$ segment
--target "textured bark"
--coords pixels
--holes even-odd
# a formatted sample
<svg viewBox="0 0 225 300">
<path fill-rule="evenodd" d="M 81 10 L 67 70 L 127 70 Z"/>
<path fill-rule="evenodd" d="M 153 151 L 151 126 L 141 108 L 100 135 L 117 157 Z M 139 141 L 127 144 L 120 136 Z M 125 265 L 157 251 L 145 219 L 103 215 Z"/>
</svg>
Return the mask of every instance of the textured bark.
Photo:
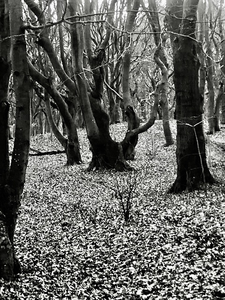
<svg viewBox="0 0 225 300">
<path fill-rule="evenodd" d="M 174 77 L 176 96 L 177 133 L 177 149 L 176 153 L 177 159 L 177 177 L 170 191 L 173 192 L 180 192 L 186 189 L 191 190 L 198 188 L 202 184 L 215 182 L 208 168 L 206 160 L 205 141 L 204 139 L 202 113 L 202 98 L 199 91 L 198 78 L 199 62 L 197 56 L 197 47 L 195 38 L 196 13 L 198 2 L 198 0 L 185 1 L 183 18 L 181 26 L 181 35 L 176 42 L 178 44 L 175 48 L 174 57 Z"/>
<path fill-rule="evenodd" d="M 6 15 L 4 20 L 10 21 L 10 33 L 13 38 L 11 40 L 11 47 L 13 78 L 16 101 L 16 122 L 15 139 L 10 169 L 7 170 L 8 161 L 6 162 L 5 169 L 6 173 L 1 177 L 0 196 L 0 276 L 8 280 L 12 279 L 15 274 L 21 271 L 20 265 L 14 253 L 14 234 L 20 202 L 25 180 L 26 169 L 28 161 L 30 129 L 30 118 L 29 75 L 26 56 L 26 47 L 24 35 L 24 31 L 22 28 L 22 10 L 21 1 L 17 0 L 15 1 L 9 0 L 9 9 L 10 7 L 9 20 Z M 0 113 L 3 121 L 2 131 L 0 131 L 1 139 L 6 140 L 7 130 L 8 104 L 5 100 L 1 105 Z M 7 159 L 8 153 L 7 145 L 4 154 L 0 159 Z M 5 84 L 5 91 L 9 87 L 6 79 Z M 1 14 L 3 1 L 0 1 Z"/>
<path fill-rule="evenodd" d="M 14 271 L 14 253 L 12 243 L 9 239 L 8 229 L 8 225 L 6 222 L 5 210 L 8 200 L 8 199 L 4 197 L 4 190 L 7 183 L 9 172 L 9 160 L 8 137 L 8 123 L 9 103 L 7 102 L 7 98 L 9 78 L 11 70 L 11 65 L 9 59 L 9 54 L 10 48 L 9 41 L 8 37 L 10 33 L 9 26 L 9 20 L 8 9 L 6 1 L 0 0 L 0 278 L 5 278 L 3 279 L 9 280 L 13 277 Z"/>
</svg>

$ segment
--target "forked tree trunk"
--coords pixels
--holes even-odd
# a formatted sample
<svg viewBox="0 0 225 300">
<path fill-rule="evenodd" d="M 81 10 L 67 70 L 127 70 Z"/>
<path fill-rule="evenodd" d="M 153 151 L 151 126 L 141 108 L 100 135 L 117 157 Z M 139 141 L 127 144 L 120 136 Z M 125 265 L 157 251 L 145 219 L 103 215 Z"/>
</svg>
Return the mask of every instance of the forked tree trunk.
<svg viewBox="0 0 225 300">
<path fill-rule="evenodd" d="M 108 34 L 107 34 L 106 39 L 95 56 L 92 53 L 89 39 L 90 35 L 88 28 L 86 28 L 85 36 L 86 46 L 90 64 L 93 72 L 93 76 L 95 84 L 90 93 L 88 90 L 83 64 L 84 40 L 83 24 L 77 23 L 75 24 L 71 24 L 71 38 L 74 72 L 76 76 L 77 85 L 79 89 L 79 94 L 80 104 L 92 153 L 92 160 L 88 169 L 110 168 L 114 168 L 118 170 L 122 170 L 130 168 L 124 159 L 123 154 L 122 146 L 118 143 L 112 140 L 109 133 L 109 116 L 104 110 L 101 104 L 101 97 L 103 85 L 103 70 L 102 63 L 104 56 L 104 51 Z M 78 2 L 75 0 L 69 0 L 69 7 L 70 15 L 72 16 L 76 15 Z M 71 19 L 72 22 L 76 20 Z"/>
<path fill-rule="evenodd" d="M 199 63 L 197 55 L 197 47 L 195 37 L 196 13 L 198 4 L 198 0 L 186 0 L 184 6 L 183 18 L 181 25 L 181 36 L 177 37 L 176 40 L 177 46 L 174 55 L 174 77 L 176 96 L 177 133 L 177 149 L 176 153 L 177 159 L 177 177 L 170 191 L 173 192 L 180 192 L 186 189 L 191 190 L 197 188 L 204 183 L 213 183 L 214 180 L 208 168 L 206 160 L 205 142 L 203 130 L 202 110 L 203 100 L 199 92 L 198 79 L 198 75 Z"/>
</svg>

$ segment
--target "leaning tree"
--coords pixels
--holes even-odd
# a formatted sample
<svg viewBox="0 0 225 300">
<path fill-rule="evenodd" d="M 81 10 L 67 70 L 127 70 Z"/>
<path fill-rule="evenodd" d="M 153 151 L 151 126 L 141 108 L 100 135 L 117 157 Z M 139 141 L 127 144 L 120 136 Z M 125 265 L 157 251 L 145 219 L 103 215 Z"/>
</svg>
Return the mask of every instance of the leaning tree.
<svg viewBox="0 0 225 300">
<path fill-rule="evenodd" d="M 35 59 L 33 59 L 33 64 L 29 61 L 29 66 L 30 74 L 33 80 L 42 86 L 55 102 L 60 112 L 67 129 L 67 139 L 63 138 L 58 131 L 54 127 L 54 132 L 59 141 L 65 149 L 67 157 L 67 164 L 70 165 L 81 162 L 80 148 L 75 121 L 69 111 L 67 104 L 57 89 L 51 74 L 42 74 L 38 69 L 37 64 Z M 43 2 L 41 0 L 38 5 L 34 0 L 25 0 L 30 12 L 32 19 L 22 26 L 27 30 L 31 30 L 34 32 L 35 44 L 42 48 L 49 58 L 49 66 L 51 64 L 59 79 L 72 95 L 76 97 L 77 91 L 75 83 L 67 72 L 65 65 L 61 63 L 50 37 L 50 29 L 52 24 L 49 24 L 45 17 L 45 14 L 39 5 Z M 32 24 L 32 22 L 37 23 L 38 20 L 38 26 Z M 64 6 L 64 11 L 66 11 L 66 3 Z"/>
<path fill-rule="evenodd" d="M 198 4 L 198 0 L 184 0 L 168 0 L 167 5 L 168 15 L 167 20 L 169 28 L 173 33 L 173 49 L 174 71 L 174 80 L 176 96 L 177 141 L 177 148 L 176 152 L 177 162 L 177 177 L 171 189 L 171 192 L 180 192 L 186 189 L 191 190 L 197 188 L 203 183 L 215 183 L 207 165 L 205 143 L 203 128 L 203 99 L 199 89 L 199 63 L 197 47 L 198 43 L 195 36 L 196 16 Z M 180 14 L 183 7 L 183 16 Z"/>
</svg>

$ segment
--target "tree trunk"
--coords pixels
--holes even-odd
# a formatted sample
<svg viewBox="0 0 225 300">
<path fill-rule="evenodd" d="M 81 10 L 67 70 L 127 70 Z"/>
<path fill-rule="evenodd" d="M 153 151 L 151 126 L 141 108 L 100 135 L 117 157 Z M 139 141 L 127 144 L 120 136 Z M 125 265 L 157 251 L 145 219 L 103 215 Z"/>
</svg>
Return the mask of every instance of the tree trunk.
<svg viewBox="0 0 225 300">
<path fill-rule="evenodd" d="M 133 107 L 131 102 L 130 87 L 130 73 L 131 53 L 132 49 L 131 46 L 132 42 L 131 37 L 131 33 L 134 27 L 135 21 L 136 16 L 139 9 L 140 4 L 140 0 L 134 0 L 132 9 L 128 12 L 128 14 L 125 26 L 125 30 L 127 33 L 125 38 L 126 38 L 125 46 L 126 48 L 123 59 L 123 72 L 122 81 L 123 97 L 124 111 L 127 118 L 128 126 L 128 131 L 132 130 L 139 127 L 140 121 Z M 133 136 L 130 142 L 124 149 L 124 157 L 131 160 L 134 159 L 135 153 L 134 149 L 138 141 L 138 135 Z M 131 2 L 128 2 L 128 5 L 131 5 Z"/>
<path fill-rule="evenodd" d="M 67 140 L 60 132 L 56 124 L 52 115 L 51 107 L 50 103 L 49 96 L 46 91 L 45 100 L 45 104 L 47 117 L 53 133 L 62 146 L 66 149 L 67 141 Z"/>
<path fill-rule="evenodd" d="M 176 153 L 177 159 L 177 177 L 170 191 L 175 193 L 180 192 L 186 189 L 191 190 L 197 188 L 203 183 L 213 183 L 214 180 L 208 168 L 206 160 L 205 142 L 203 130 L 202 110 L 203 100 L 199 92 L 198 77 L 199 62 L 197 56 L 197 47 L 195 37 L 196 13 L 198 4 L 198 0 L 193 0 L 189 1 L 185 1 L 183 17 L 181 25 L 181 36 L 176 38 L 177 47 L 175 48 L 174 57 L 174 77 L 176 96 L 177 135 L 177 149 Z"/>
<path fill-rule="evenodd" d="M 149 11 L 150 11 L 147 15 L 150 24 L 151 24 L 153 32 L 154 32 L 154 38 L 157 49 L 156 54 L 160 61 L 160 63 L 156 62 L 159 67 L 161 70 L 164 84 L 162 85 L 161 86 L 162 90 L 161 91 L 161 98 L 159 102 L 161 108 L 162 114 L 163 126 L 164 134 L 166 142 L 165 146 L 168 146 L 174 144 L 173 140 L 169 121 L 169 110 L 167 97 L 168 83 L 168 65 L 166 57 L 164 50 L 163 43 L 165 43 L 166 39 L 161 35 L 161 29 L 158 16 L 156 3 L 155 0 L 149 0 Z"/>
<path fill-rule="evenodd" d="M 14 147 L 13 151 L 11 164 L 7 178 L 2 178 L 0 197 L 0 234 L 1 238 L 0 253 L 0 277 L 7 279 L 12 279 L 15 274 L 21 271 L 20 265 L 15 256 L 14 249 L 14 234 L 20 202 L 25 180 L 26 169 L 28 161 L 30 129 L 30 103 L 29 90 L 30 86 L 29 81 L 29 75 L 26 56 L 26 47 L 24 35 L 24 31 L 22 28 L 22 8 L 21 1 L 17 0 L 9 0 L 10 16 L 11 49 L 12 59 L 12 63 L 14 87 L 16 99 L 16 126 Z M 5 101 L 1 106 L 1 112 L 4 116 L 4 130 L 0 133 L 3 138 L 6 139 L 6 132 L 8 127 L 6 123 L 7 121 L 8 109 Z M 0 1 L 1 7 L 2 10 L 2 1 Z M 5 151 L 8 151 L 7 146 Z M 5 153 L 7 159 L 7 153 Z"/>
<path fill-rule="evenodd" d="M 208 12 L 206 16 L 206 20 L 205 25 L 206 26 L 205 33 L 205 38 L 207 49 L 207 60 L 206 58 L 207 66 L 207 76 L 206 76 L 208 91 L 207 111 L 208 119 L 208 134 L 213 134 L 214 132 L 214 86 L 213 82 L 214 68 L 212 56 L 213 56 L 212 49 L 212 45 L 209 36 L 209 22 L 211 23 L 212 22 L 211 1 L 209 1 L 209 5 Z"/>
<path fill-rule="evenodd" d="M 68 106 L 62 98 L 51 82 L 51 80 L 47 78 L 35 69 L 33 65 L 29 61 L 29 68 L 32 78 L 45 88 L 45 89 L 56 103 L 60 112 L 67 129 L 68 136 L 68 140 L 62 138 L 58 131 L 54 128 L 54 124 L 52 122 L 53 127 L 52 128 L 54 133 L 56 137 L 65 149 L 67 157 L 67 165 L 72 165 L 76 163 L 79 164 L 81 161 L 81 157 L 78 137 L 75 122 L 68 110 Z"/>
<path fill-rule="evenodd" d="M 220 36 L 221 48 L 220 46 L 221 58 L 222 58 L 220 62 L 222 79 L 223 86 L 225 86 L 225 41 L 224 34 L 223 21 L 222 17 L 223 5 L 224 1 L 222 0 L 220 0 L 219 17 L 218 15 L 219 23 L 219 28 Z M 221 124 L 225 124 L 225 91 L 222 95 L 221 104 L 222 109 L 221 116 Z"/>
<path fill-rule="evenodd" d="M 46 52 L 50 60 L 55 71 L 59 77 L 61 81 L 65 84 L 69 91 L 75 95 L 77 94 L 77 89 L 75 84 L 73 80 L 68 76 L 66 72 L 62 67 L 59 61 L 48 34 L 48 28 L 43 28 L 39 36 L 38 43 Z M 80 153 L 78 137 L 75 122 L 72 118 L 67 115 L 66 120 L 64 115 L 64 121 L 67 127 L 68 133 L 68 142 L 66 151 L 67 157 L 67 164 L 72 165 L 75 163 L 81 163 L 81 157 Z M 41 25 L 45 25 L 46 21 L 43 12 L 35 2 L 34 0 L 25 0 L 25 2 L 28 6 L 31 11 L 36 15 Z M 52 86 L 51 89 L 55 96 L 58 92 Z M 42 81 L 45 83 L 48 79 L 46 78 Z M 64 105 L 60 105 L 62 106 L 65 114 Z M 60 98 L 57 95 L 55 100 Z M 45 87 L 47 89 L 47 83 Z M 47 91 L 50 93 L 50 90 Z M 48 83 L 51 84 L 51 82 Z M 61 99 L 60 102 L 61 104 Z"/>
<path fill-rule="evenodd" d="M 8 224 L 6 223 L 6 219 L 5 212 L 8 200 L 4 197 L 4 193 L 5 187 L 7 183 L 7 179 L 9 174 L 9 161 L 8 138 L 8 122 L 9 104 L 7 101 L 8 88 L 9 78 L 11 70 L 11 66 L 9 60 L 9 50 L 10 52 L 9 37 L 10 34 L 9 29 L 9 17 L 6 3 L 4 0 L 0 0 L 0 278 L 5 278 L 3 279 L 9 280 L 13 277 L 14 271 L 14 253 L 12 244 L 9 239 Z"/>
<path fill-rule="evenodd" d="M 198 9 L 198 39 L 200 43 L 199 47 L 197 48 L 198 52 L 199 62 L 200 60 L 199 81 L 199 90 L 202 97 L 204 98 L 205 88 L 206 77 L 205 58 L 205 54 L 201 45 L 203 45 L 204 40 L 205 24 L 206 7 L 206 3 L 201 0 L 199 0 Z"/>
<path fill-rule="evenodd" d="M 221 81 L 220 86 L 218 92 L 218 94 L 215 101 L 216 105 L 215 103 L 214 121 L 214 127 L 215 131 L 220 131 L 219 120 L 220 114 L 221 100 L 223 99 L 224 95 L 224 87 L 222 82 Z"/>
<path fill-rule="evenodd" d="M 85 38 L 89 62 L 93 71 L 94 85 L 91 91 L 88 92 L 86 80 L 84 73 L 83 63 L 84 41 L 83 25 L 79 24 L 71 24 L 71 40 L 72 48 L 74 73 L 76 74 L 76 79 L 79 90 L 79 94 L 80 104 L 84 119 L 88 138 L 91 146 L 92 156 L 92 160 L 87 170 L 103 168 L 114 168 L 119 170 L 123 170 L 129 168 L 129 166 L 125 161 L 123 157 L 122 146 L 118 143 L 112 140 L 109 133 L 109 117 L 102 107 L 101 102 L 104 74 L 102 64 L 104 56 L 104 48 L 107 42 L 103 42 L 96 55 L 93 56 L 89 38 L 91 36 L 87 26 L 85 33 Z M 77 0 L 69 0 L 69 8 L 71 16 L 75 16 L 77 9 Z M 108 39 L 108 34 L 105 38 Z"/>
</svg>

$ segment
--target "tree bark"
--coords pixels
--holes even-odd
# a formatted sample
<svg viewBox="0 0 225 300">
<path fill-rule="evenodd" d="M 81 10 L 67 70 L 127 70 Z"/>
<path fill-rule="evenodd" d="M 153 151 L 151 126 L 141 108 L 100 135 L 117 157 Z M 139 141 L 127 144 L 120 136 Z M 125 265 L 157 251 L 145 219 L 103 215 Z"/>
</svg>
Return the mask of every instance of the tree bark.
<svg viewBox="0 0 225 300">
<path fill-rule="evenodd" d="M 130 70 L 132 45 L 132 39 L 131 35 L 134 27 L 136 15 L 137 15 L 140 5 L 140 0 L 134 0 L 132 8 L 128 13 L 127 18 L 125 25 L 125 31 L 127 32 L 125 38 L 125 50 L 123 60 L 123 72 L 122 79 L 123 101 L 124 111 L 127 118 L 128 126 L 128 131 L 132 130 L 139 127 L 140 121 L 134 109 L 131 101 L 130 88 Z M 124 149 L 124 157 L 127 159 L 133 160 L 135 155 L 135 147 L 138 141 L 138 135 L 134 135 L 128 145 Z M 128 2 L 128 5 L 131 5 L 131 3 Z"/>
<path fill-rule="evenodd" d="M 15 274 L 22 270 L 14 252 L 14 235 L 20 202 L 25 180 L 26 169 L 28 161 L 30 130 L 30 100 L 29 91 L 30 85 L 28 68 L 26 54 L 26 45 L 24 35 L 24 31 L 22 28 L 22 8 L 21 1 L 17 0 L 8 0 L 10 10 L 9 15 L 9 19 L 11 39 L 11 48 L 12 62 L 13 78 L 16 101 L 16 122 L 15 139 L 11 164 L 7 178 L 1 179 L 3 184 L 1 187 L 0 196 L 0 253 L 0 276 L 8 280 L 12 279 Z M 7 105 L 5 101 L 4 103 L 1 103 L 1 112 L 5 116 L 5 129 L 7 124 Z M 1 136 L 5 135 L 6 129 L 0 132 Z M 0 6 L 2 10 L 2 1 L 0 1 Z M 8 85 L 5 86 L 6 90 Z"/>
<path fill-rule="evenodd" d="M 218 15 L 219 24 L 219 28 L 221 45 L 220 49 L 221 55 L 222 58 L 220 63 L 221 69 L 221 74 L 223 86 L 225 86 L 225 42 L 224 33 L 222 16 L 223 6 L 224 1 L 222 0 L 220 0 L 219 17 Z M 221 118 L 221 124 L 225 124 L 225 91 L 222 95 L 221 104 L 222 109 Z"/>
<path fill-rule="evenodd" d="M 209 37 L 209 23 L 212 23 L 212 20 L 211 1 L 209 1 L 209 6 L 208 11 L 206 15 L 206 19 L 205 26 L 206 26 L 205 31 L 205 38 L 207 49 L 207 58 L 206 60 L 207 74 L 206 78 L 208 90 L 207 113 L 208 117 L 208 134 L 213 134 L 214 132 L 214 87 L 213 80 L 214 70 L 214 66 L 212 56 L 213 55 L 212 50 L 212 45 L 211 41 Z"/>
<path fill-rule="evenodd" d="M 155 0 L 149 0 L 149 11 L 150 9 L 149 15 L 147 12 L 147 16 L 152 27 L 154 34 L 154 38 L 157 49 L 156 53 L 159 60 L 155 59 L 156 63 L 160 69 L 161 70 L 164 84 L 162 85 L 161 86 L 161 98 L 159 102 L 162 111 L 163 129 L 166 142 L 165 146 L 169 146 L 173 144 L 173 140 L 169 122 L 169 110 L 167 97 L 168 85 L 168 65 L 164 49 L 163 44 L 165 44 L 166 38 L 161 35 L 161 28 L 157 11 L 157 8 Z M 155 57 L 156 59 L 156 54 Z"/>
<path fill-rule="evenodd" d="M 3 279 L 9 280 L 13 277 L 14 271 L 14 254 L 12 242 L 9 239 L 8 224 L 6 221 L 5 211 L 9 200 L 8 198 L 4 197 L 5 186 L 7 185 L 7 181 L 9 173 L 9 159 L 8 136 L 8 122 L 9 104 L 7 100 L 9 77 L 11 72 L 10 55 L 10 42 L 9 38 L 10 34 L 9 23 L 9 17 L 8 4 L 5 0 L 0 0 L 0 278 L 5 278 Z"/>
<path fill-rule="evenodd" d="M 65 85 L 69 90 L 69 91 L 75 95 L 77 94 L 77 88 L 74 81 L 70 78 L 62 67 L 58 58 L 48 35 L 48 28 L 44 28 L 38 36 L 38 44 L 44 49 L 48 56 L 55 71 L 60 79 Z M 78 137 L 77 132 L 75 121 L 72 117 L 67 114 L 67 117 L 65 117 L 65 109 L 64 105 L 59 106 L 63 109 L 63 113 L 64 121 L 66 124 L 68 132 L 68 142 L 66 147 L 67 161 L 67 165 L 72 165 L 76 163 L 81 163 L 81 157 L 80 153 Z M 46 23 L 45 18 L 43 13 L 37 4 L 32 0 L 25 0 L 25 2 L 28 6 L 31 11 L 36 15 L 41 25 L 45 25 Z M 53 87 L 49 87 L 53 92 L 55 96 L 55 100 L 60 98 L 56 94 L 58 93 Z M 48 88 L 48 85 L 46 83 L 45 88 Z M 26 28 L 30 26 L 29 25 L 24 27 Z M 43 80 L 44 83 L 47 80 Z M 49 94 L 50 92 L 49 88 L 48 90 Z M 40 77 L 40 73 L 38 76 Z"/>
<path fill-rule="evenodd" d="M 102 64 L 104 56 L 104 47 L 106 46 L 106 42 L 102 44 L 95 56 L 93 56 L 89 38 L 90 34 L 89 30 L 86 27 L 85 38 L 86 43 L 84 45 L 84 32 L 82 24 L 76 23 L 78 24 L 71 24 L 71 37 L 74 73 L 76 74 L 77 85 L 79 88 L 79 95 L 80 103 L 85 123 L 88 138 L 91 146 L 92 156 L 92 160 L 87 170 L 103 168 L 114 168 L 118 170 L 130 169 L 124 158 L 122 146 L 118 143 L 112 140 L 109 133 L 109 116 L 104 110 L 101 104 L 101 97 L 103 85 L 104 75 L 102 68 Z M 93 72 L 94 82 L 93 88 L 89 91 L 86 81 L 83 64 L 83 53 L 86 45 L 90 64 Z M 69 0 L 69 8 L 71 16 L 74 16 L 77 10 L 77 0 Z M 107 35 L 105 39 L 109 39 Z"/>
<path fill-rule="evenodd" d="M 196 13 L 198 4 L 198 0 L 192 0 L 190 1 L 185 1 L 184 6 L 183 17 L 181 25 L 181 35 L 176 39 L 177 46 L 174 53 L 174 77 L 176 96 L 177 133 L 177 149 L 176 153 L 177 161 L 177 177 L 170 191 L 177 193 L 186 189 L 191 190 L 198 188 L 202 184 L 215 182 L 208 168 L 206 160 L 205 142 L 203 130 L 202 109 L 203 100 L 199 92 L 198 79 L 199 62 L 197 55 L 197 47 L 195 37 Z"/>
<path fill-rule="evenodd" d="M 53 130 L 57 137 L 59 141 L 65 149 L 67 157 L 67 165 L 72 165 L 76 163 L 79 164 L 81 160 L 80 148 L 79 143 L 75 122 L 68 110 L 68 106 L 65 102 L 52 83 L 51 80 L 47 78 L 35 69 L 33 65 L 29 61 L 29 67 L 30 73 L 32 78 L 45 88 L 45 89 L 55 102 L 57 105 L 67 129 L 68 135 L 68 140 L 64 139 L 60 136 L 56 130 Z"/>
<path fill-rule="evenodd" d="M 62 135 L 57 126 L 52 115 L 51 107 L 50 103 L 49 94 L 48 95 L 46 91 L 46 94 L 44 98 L 45 102 L 46 114 L 50 125 L 53 133 L 62 146 L 66 149 L 67 141 L 67 139 Z"/>
<path fill-rule="evenodd" d="M 199 90 L 202 97 L 204 98 L 205 88 L 206 76 L 205 59 L 205 55 L 203 51 L 203 47 L 205 27 L 205 23 L 206 7 L 206 3 L 202 1 L 204 0 L 199 0 L 198 9 L 198 36 L 197 36 L 200 43 L 199 47 L 197 49 L 198 51 L 198 55 L 200 63 L 199 76 Z"/>
<path fill-rule="evenodd" d="M 224 98 L 224 87 L 222 82 L 220 82 L 220 84 L 217 96 L 215 100 L 216 105 L 215 103 L 214 121 L 214 127 L 215 131 L 220 131 L 219 120 L 220 111 L 222 99 Z"/>
</svg>

